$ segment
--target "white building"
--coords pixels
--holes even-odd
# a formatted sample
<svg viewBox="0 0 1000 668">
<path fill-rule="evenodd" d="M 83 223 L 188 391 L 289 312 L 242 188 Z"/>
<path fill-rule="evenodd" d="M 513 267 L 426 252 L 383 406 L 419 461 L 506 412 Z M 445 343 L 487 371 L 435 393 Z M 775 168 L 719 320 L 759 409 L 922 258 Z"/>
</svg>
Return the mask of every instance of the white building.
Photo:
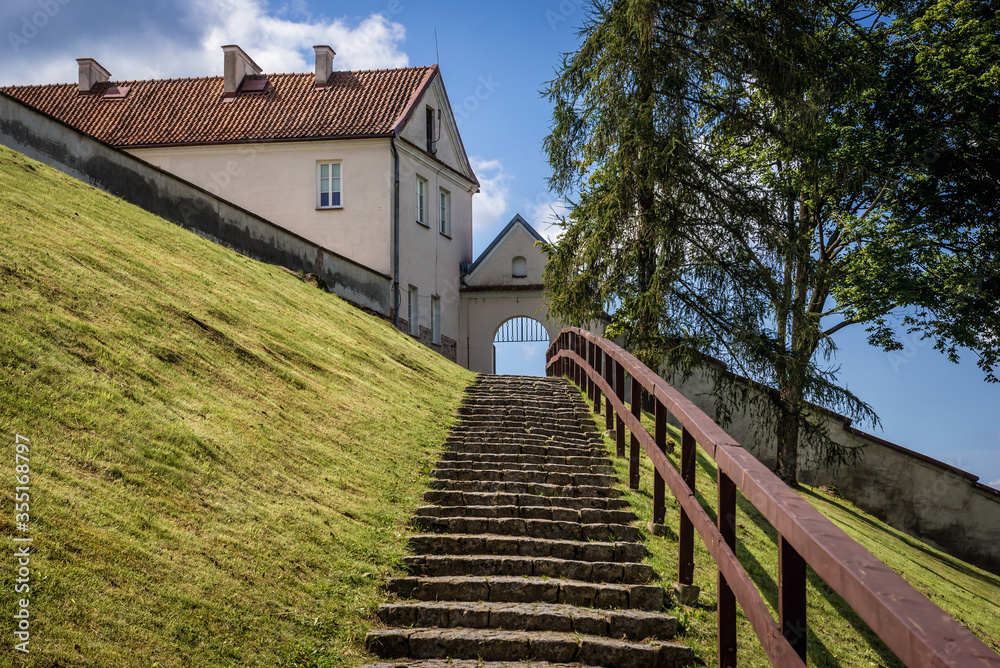
<svg viewBox="0 0 1000 668">
<path fill-rule="evenodd" d="M 391 305 L 385 317 L 445 356 L 477 371 L 493 372 L 492 339 L 506 319 L 519 316 L 540 318 L 549 333 L 557 331 L 540 310 L 543 253 L 533 245 L 538 235 L 518 216 L 474 264 L 472 254 L 472 199 L 479 186 L 462 143 L 438 66 L 365 71 L 335 71 L 333 48 L 316 45 L 315 72 L 303 74 L 265 74 L 239 46 L 224 46 L 222 76 L 163 80 L 111 81 L 111 73 L 91 58 L 80 58 L 77 84 L 5 87 L 2 92 L 68 125 L 169 172 L 372 272 L 390 292 L 380 303 Z"/>
</svg>

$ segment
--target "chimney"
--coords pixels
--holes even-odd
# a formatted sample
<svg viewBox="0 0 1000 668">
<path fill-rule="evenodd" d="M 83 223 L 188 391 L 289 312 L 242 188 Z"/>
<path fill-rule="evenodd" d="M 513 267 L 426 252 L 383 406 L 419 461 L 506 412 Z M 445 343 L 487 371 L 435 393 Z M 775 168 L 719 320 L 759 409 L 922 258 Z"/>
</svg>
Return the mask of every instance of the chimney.
<svg viewBox="0 0 1000 668">
<path fill-rule="evenodd" d="M 234 97 L 246 74 L 261 74 L 261 69 L 238 45 L 226 45 L 222 47 L 224 54 L 224 92 L 226 96 Z"/>
<path fill-rule="evenodd" d="M 315 67 L 315 86 L 320 87 L 325 86 L 329 80 L 333 70 L 333 61 L 336 54 L 334 50 L 329 46 L 321 45 L 313 46 L 315 53 L 316 62 Z"/>
<path fill-rule="evenodd" d="M 110 79 L 110 73 L 93 58 L 79 58 L 77 61 L 79 65 L 79 82 L 78 89 L 80 93 L 85 94 L 89 93 L 97 83 L 106 82 Z"/>
</svg>

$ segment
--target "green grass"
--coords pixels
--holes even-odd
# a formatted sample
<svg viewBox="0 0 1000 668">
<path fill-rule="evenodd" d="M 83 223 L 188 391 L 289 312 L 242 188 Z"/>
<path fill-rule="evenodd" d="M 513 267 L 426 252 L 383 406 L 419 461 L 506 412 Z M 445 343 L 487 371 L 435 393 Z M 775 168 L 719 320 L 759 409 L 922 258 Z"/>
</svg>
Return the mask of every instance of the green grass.
<svg viewBox="0 0 1000 668">
<path fill-rule="evenodd" d="M 1000 578 L 931 547 L 883 523 L 840 498 L 836 498 L 820 490 L 803 486 L 799 492 L 817 509 L 993 649 L 1000 653 Z M 810 569 L 807 583 L 808 665 L 827 667 L 894 667 L 903 665 L 845 602 Z M 777 615 L 777 533 L 743 495 L 739 493 L 737 515 L 737 555 L 776 619 Z M 677 580 L 677 532 L 680 507 L 667 489 L 666 498 L 665 537 L 650 536 L 645 525 L 652 517 L 653 470 L 649 458 L 641 455 L 640 489 L 633 491 L 624 486 L 625 497 L 634 508 L 650 554 L 647 559 L 657 573 L 658 583 L 668 588 Z M 698 606 L 672 609 L 683 625 L 680 641 L 694 648 L 698 665 L 716 666 L 716 570 L 710 555 L 696 535 L 694 584 L 702 588 Z M 699 446 L 697 450 L 696 488 L 700 501 L 714 522 L 715 518 L 717 466 Z M 738 611 L 738 663 L 743 666 L 770 666 L 750 625 Z M 614 441 L 604 438 L 620 480 L 628 481 L 628 458 L 616 459 Z M 680 446 L 667 456 L 679 471 Z M 643 414 L 644 426 L 652 433 L 652 415 Z M 594 416 L 599 430 L 605 431 L 605 416 Z M 680 441 L 678 430 L 670 429 L 676 444 Z"/>
<path fill-rule="evenodd" d="M 0 519 L 6 554 L 0 567 L 0 665 L 62 666 L 333 666 L 357 664 L 364 659 L 361 640 L 384 593 L 384 577 L 398 570 L 404 530 L 471 375 L 381 322 L 279 269 L 243 257 L 0 146 L 0 467 Z M 13 542 L 13 477 L 15 432 L 30 438 L 31 514 L 31 655 L 10 652 L 13 635 Z"/>
</svg>

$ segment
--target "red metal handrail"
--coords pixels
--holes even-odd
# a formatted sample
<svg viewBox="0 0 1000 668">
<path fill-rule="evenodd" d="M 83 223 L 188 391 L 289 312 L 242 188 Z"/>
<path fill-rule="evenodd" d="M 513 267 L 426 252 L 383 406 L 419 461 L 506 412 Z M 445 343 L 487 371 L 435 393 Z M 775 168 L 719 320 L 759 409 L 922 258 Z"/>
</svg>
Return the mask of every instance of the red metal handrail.
<svg viewBox="0 0 1000 668">
<path fill-rule="evenodd" d="M 736 605 L 738 601 L 773 666 L 804 667 L 806 648 L 806 565 L 833 588 L 907 666 L 951 666 L 1000 668 L 1000 657 L 986 645 L 830 521 L 744 449 L 689 400 L 625 350 L 609 340 L 578 328 L 564 328 L 546 351 L 548 375 L 569 375 L 588 395 L 598 413 L 603 394 L 607 424 L 610 429 L 613 411 L 617 429 L 617 455 L 625 456 L 624 426 L 631 434 L 629 487 L 639 487 L 639 446 L 649 455 L 655 469 L 653 521 L 664 521 L 663 484 L 668 486 L 680 505 L 678 582 L 691 585 L 693 572 L 693 527 L 701 538 L 718 569 L 719 666 L 736 666 Z M 778 532 L 779 619 L 777 623 L 735 553 L 735 520 L 737 488 Z M 696 498 L 694 486 L 695 442 L 715 461 L 718 471 L 718 525 L 714 524 Z M 671 465 L 665 453 L 666 422 L 664 411 L 669 411 L 682 426 L 680 472 Z M 654 437 L 643 427 L 640 420 L 643 391 L 655 399 Z M 624 373 L 632 378 L 632 408 L 627 408 L 624 398 Z"/>
</svg>

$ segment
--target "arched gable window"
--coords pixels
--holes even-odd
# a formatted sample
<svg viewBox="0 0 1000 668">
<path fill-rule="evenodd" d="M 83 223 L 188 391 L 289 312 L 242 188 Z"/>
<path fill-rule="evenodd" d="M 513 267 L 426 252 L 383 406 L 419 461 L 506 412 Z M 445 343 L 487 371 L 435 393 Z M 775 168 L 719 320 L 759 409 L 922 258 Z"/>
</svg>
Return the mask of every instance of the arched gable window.
<svg viewBox="0 0 1000 668">
<path fill-rule="evenodd" d="M 522 278 L 527 276 L 527 259 L 521 256 L 513 257 L 512 264 L 512 276 L 516 278 Z"/>
</svg>

